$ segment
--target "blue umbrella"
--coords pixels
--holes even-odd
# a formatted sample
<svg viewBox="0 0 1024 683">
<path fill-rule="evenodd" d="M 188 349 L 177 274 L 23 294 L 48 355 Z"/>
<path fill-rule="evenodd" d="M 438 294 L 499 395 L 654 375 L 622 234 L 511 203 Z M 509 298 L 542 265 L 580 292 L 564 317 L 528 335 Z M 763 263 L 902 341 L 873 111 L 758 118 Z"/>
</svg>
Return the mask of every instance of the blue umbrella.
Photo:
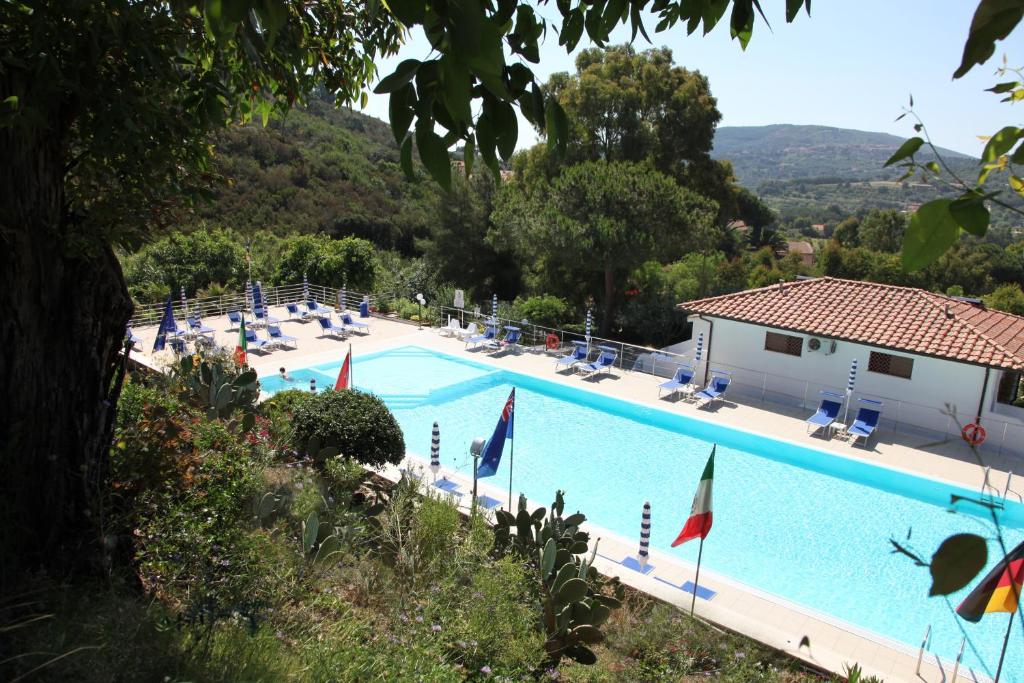
<svg viewBox="0 0 1024 683">
<path fill-rule="evenodd" d="M 638 557 L 638 563 L 640 567 L 640 571 L 643 572 L 648 562 L 651 527 L 651 506 L 649 502 L 645 502 L 643 508 L 641 530 L 640 543 Z"/>
<path fill-rule="evenodd" d="M 430 467 L 435 479 L 440 468 L 440 441 L 439 426 L 436 420 L 433 424 L 431 448 L 431 456 Z"/>
<path fill-rule="evenodd" d="M 310 382 L 310 391 L 315 393 L 317 389 L 316 388 L 316 379 L 311 377 Z"/>
<path fill-rule="evenodd" d="M 492 297 L 492 316 L 494 324 L 497 325 L 498 323 L 498 298 L 495 292 Z"/>
<path fill-rule="evenodd" d="M 591 340 L 592 320 L 592 311 L 588 307 L 585 322 L 585 336 L 588 346 Z"/>
<path fill-rule="evenodd" d="M 183 309 L 183 315 L 187 317 L 188 311 L 188 307 L 186 294 L 185 287 L 182 285 L 180 290 L 182 307 Z"/>
<path fill-rule="evenodd" d="M 252 310 L 253 306 L 253 286 L 251 281 L 247 281 L 245 290 L 246 304 L 246 309 Z"/>
<path fill-rule="evenodd" d="M 857 359 L 853 359 L 849 370 L 847 388 L 846 390 L 847 396 L 846 404 L 844 412 L 844 423 L 848 422 L 847 421 L 849 406 L 856 383 L 858 363 Z"/>
<path fill-rule="evenodd" d="M 172 296 L 168 295 L 163 315 L 161 319 L 156 338 L 154 342 L 153 352 L 164 350 L 168 335 L 176 335 L 177 328 L 173 313 L 172 302 Z"/>
<path fill-rule="evenodd" d="M 303 278 L 303 296 L 304 300 L 308 301 L 310 296 L 309 293 L 309 288 L 307 276 L 304 271 Z"/>
</svg>

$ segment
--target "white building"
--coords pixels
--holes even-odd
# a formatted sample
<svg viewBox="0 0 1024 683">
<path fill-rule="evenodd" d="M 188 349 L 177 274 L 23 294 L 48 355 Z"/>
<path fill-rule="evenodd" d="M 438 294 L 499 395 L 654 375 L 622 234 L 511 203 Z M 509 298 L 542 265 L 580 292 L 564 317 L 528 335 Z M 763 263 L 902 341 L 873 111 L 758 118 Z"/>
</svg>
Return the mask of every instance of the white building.
<svg viewBox="0 0 1024 683">
<path fill-rule="evenodd" d="M 820 390 L 844 391 L 853 359 L 859 361 L 851 412 L 855 411 L 859 397 L 883 401 L 883 424 L 905 431 L 935 431 L 958 435 L 962 425 L 978 421 L 988 431 L 987 448 L 1024 453 L 1024 399 L 1021 381 L 1024 368 L 1024 317 L 987 309 L 979 301 L 945 296 L 918 289 L 824 277 L 807 279 L 678 304 L 693 324 L 693 339 L 672 349 L 690 352 L 701 334 L 704 352 L 697 376 L 707 378 L 715 369 L 732 373 L 731 394 L 810 407 L 817 406 Z"/>
</svg>

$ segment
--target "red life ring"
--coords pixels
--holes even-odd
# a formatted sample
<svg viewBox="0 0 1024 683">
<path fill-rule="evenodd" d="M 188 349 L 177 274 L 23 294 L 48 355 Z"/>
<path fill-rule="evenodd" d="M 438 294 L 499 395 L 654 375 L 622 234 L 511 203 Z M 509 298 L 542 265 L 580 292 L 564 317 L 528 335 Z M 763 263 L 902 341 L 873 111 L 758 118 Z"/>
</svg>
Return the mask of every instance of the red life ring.
<svg viewBox="0 0 1024 683">
<path fill-rule="evenodd" d="M 560 339 L 557 335 L 553 333 L 549 333 L 545 340 L 547 350 L 556 350 L 560 347 L 561 343 Z"/>
<path fill-rule="evenodd" d="M 981 445 L 986 440 L 987 434 L 985 429 L 979 424 L 971 423 L 972 424 L 965 425 L 962 430 L 962 438 L 968 443 L 975 446 Z"/>
</svg>

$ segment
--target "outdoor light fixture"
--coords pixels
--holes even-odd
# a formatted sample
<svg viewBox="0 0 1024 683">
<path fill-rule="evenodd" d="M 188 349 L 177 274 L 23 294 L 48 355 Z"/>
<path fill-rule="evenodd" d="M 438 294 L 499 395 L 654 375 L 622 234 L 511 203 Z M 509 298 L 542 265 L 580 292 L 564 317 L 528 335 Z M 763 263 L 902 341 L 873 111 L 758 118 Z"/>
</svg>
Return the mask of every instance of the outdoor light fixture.
<svg viewBox="0 0 1024 683">
<path fill-rule="evenodd" d="M 418 293 L 414 296 L 418 304 L 418 329 L 422 329 L 422 308 L 426 303 L 425 299 L 422 293 Z"/>
<path fill-rule="evenodd" d="M 478 480 L 477 469 L 478 460 L 483 453 L 487 440 L 483 437 L 475 437 L 470 446 L 470 453 L 473 459 L 473 488 L 471 504 L 471 513 L 475 515 L 477 495 L 477 484 Z"/>
</svg>

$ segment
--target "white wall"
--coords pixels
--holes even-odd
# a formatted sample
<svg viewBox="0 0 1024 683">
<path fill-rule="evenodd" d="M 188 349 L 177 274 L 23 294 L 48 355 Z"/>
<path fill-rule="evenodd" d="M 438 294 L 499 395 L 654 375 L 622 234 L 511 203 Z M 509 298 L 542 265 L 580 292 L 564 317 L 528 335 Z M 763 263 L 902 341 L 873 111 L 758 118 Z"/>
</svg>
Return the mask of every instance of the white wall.
<svg viewBox="0 0 1024 683">
<path fill-rule="evenodd" d="M 912 378 L 907 379 L 871 372 L 867 368 L 872 346 L 837 340 L 835 353 L 826 352 L 832 340 L 822 337 L 822 349 L 811 352 L 806 344 L 810 336 L 782 330 L 773 331 L 803 338 L 803 355 L 799 357 L 765 350 L 765 332 L 772 328 L 713 318 L 713 332 L 707 320 L 691 315 L 694 339 L 703 331 L 706 351 L 697 377 L 702 377 L 710 356 L 710 367 L 731 370 L 735 387 L 742 395 L 797 405 L 817 406 L 820 390 L 845 391 L 851 360 L 859 360 L 855 396 L 882 400 L 885 424 L 900 422 L 902 428 L 910 425 L 931 430 L 958 431 L 950 419 L 942 414 L 948 406 L 954 409 L 961 424 L 974 421 L 986 373 L 982 367 L 928 357 L 877 350 L 913 358 Z M 1008 430 L 1024 436 L 1024 410 L 997 406 L 994 401 L 1001 373 L 992 370 L 982 416 L 991 416 L 990 438 L 1002 436 L 1003 423 L 1010 423 Z"/>
</svg>

